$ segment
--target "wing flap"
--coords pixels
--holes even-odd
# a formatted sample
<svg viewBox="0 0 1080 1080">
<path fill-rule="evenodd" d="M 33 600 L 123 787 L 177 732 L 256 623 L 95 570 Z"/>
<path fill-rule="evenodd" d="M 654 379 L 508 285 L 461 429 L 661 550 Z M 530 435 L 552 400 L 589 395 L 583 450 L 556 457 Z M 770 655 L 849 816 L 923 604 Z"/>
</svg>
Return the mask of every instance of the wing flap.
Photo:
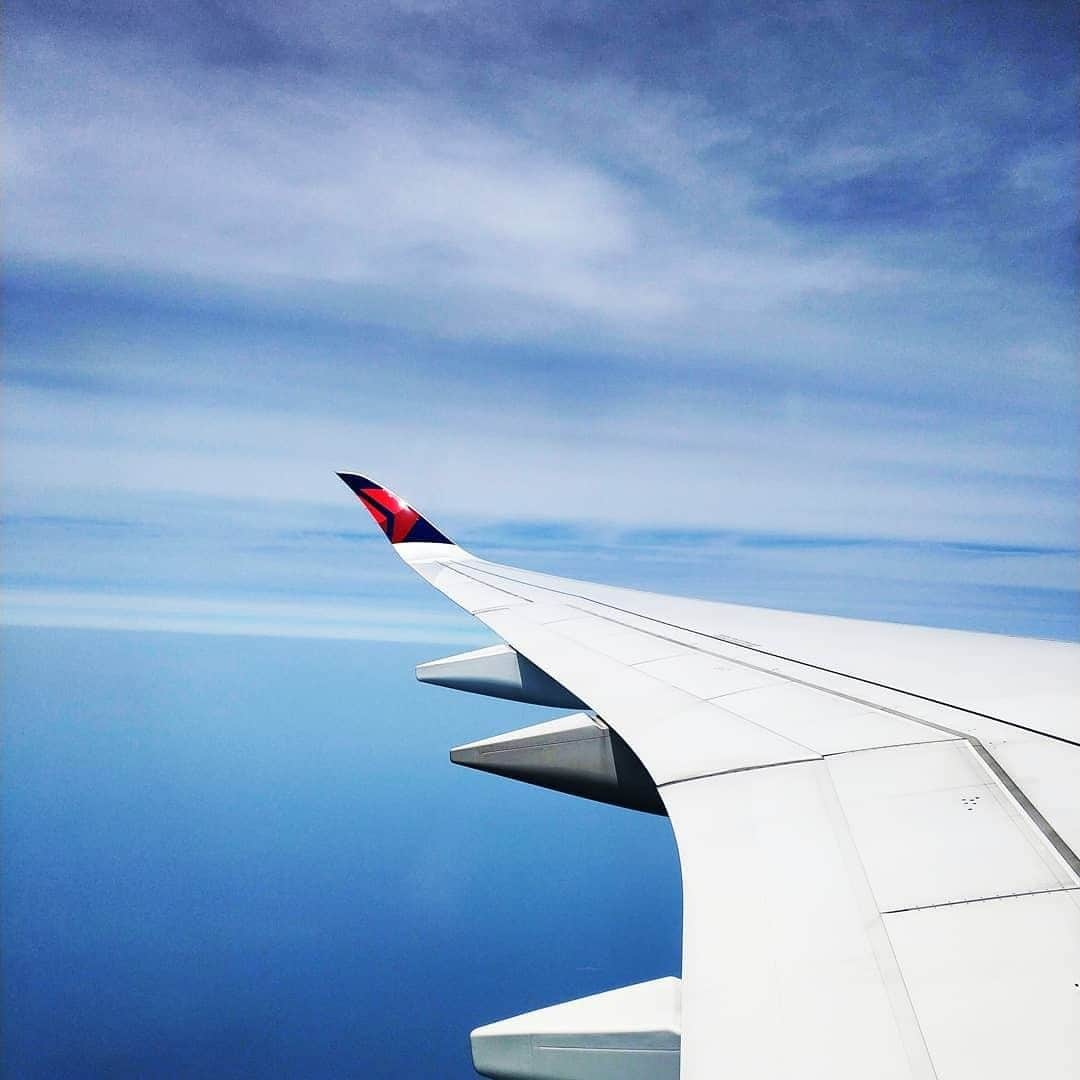
<svg viewBox="0 0 1080 1080">
<path fill-rule="evenodd" d="M 1070 891 L 946 906 L 886 915 L 883 919 L 940 1080 L 1015 1080 L 1021 1076 L 1047 1080 L 1069 1080 L 1080 1073 L 1080 907 L 1077 892 Z"/>
</svg>

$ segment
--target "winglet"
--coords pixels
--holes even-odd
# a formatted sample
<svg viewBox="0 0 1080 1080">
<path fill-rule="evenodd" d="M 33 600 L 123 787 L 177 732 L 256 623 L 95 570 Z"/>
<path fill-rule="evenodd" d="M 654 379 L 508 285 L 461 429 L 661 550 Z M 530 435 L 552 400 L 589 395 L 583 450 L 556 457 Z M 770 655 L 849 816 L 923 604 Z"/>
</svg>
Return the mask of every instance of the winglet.
<svg viewBox="0 0 1080 1080">
<path fill-rule="evenodd" d="M 416 511 L 391 491 L 358 474 L 341 472 L 337 474 L 362 502 L 392 544 L 419 542 L 423 543 L 452 544 L 454 543 Z"/>
</svg>

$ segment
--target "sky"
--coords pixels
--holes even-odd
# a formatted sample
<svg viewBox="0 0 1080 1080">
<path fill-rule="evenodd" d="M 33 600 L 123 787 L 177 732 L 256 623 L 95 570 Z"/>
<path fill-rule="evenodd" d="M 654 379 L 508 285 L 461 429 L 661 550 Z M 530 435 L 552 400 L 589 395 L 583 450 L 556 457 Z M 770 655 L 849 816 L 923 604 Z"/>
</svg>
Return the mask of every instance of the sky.
<svg viewBox="0 0 1080 1080">
<path fill-rule="evenodd" d="M 367 1015 L 391 1025 L 415 1005 L 416 983 L 447 988 L 443 1027 L 418 1075 L 468 1076 L 467 1053 L 447 1032 L 633 978 L 667 975 L 677 960 L 678 891 L 659 874 L 639 903 L 663 913 L 655 942 L 636 949 L 615 919 L 610 956 L 595 971 L 553 970 L 517 936 L 516 909 L 563 911 L 574 890 L 561 873 L 499 880 L 503 914 L 489 947 L 518 966 L 501 984 L 408 966 L 408 987 L 381 997 L 334 943 L 374 919 L 390 957 L 418 949 L 405 923 L 379 922 L 384 893 L 368 888 L 350 913 L 269 886 L 219 926 L 192 897 L 205 887 L 221 897 L 273 840 L 221 783 L 260 800 L 300 757 L 274 820 L 292 839 L 271 857 L 280 880 L 309 873 L 295 830 L 336 814 L 320 853 L 345 881 L 371 813 L 421 800 L 428 814 L 398 824 L 394 845 L 363 849 L 389 883 L 422 845 L 425 819 L 453 820 L 449 805 L 514 820 L 541 844 L 553 818 L 611 858 L 588 884 L 604 907 L 635 858 L 670 858 L 666 825 L 448 769 L 446 747 L 546 716 L 413 686 L 411 665 L 492 639 L 402 568 L 333 472 L 353 468 L 400 492 L 460 543 L 493 560 L 629 586 L 753 604 L 1080 640 L 1080 380 L 1076 318 L 1077 16 L 1074 4 L 972 2 L 734 4 L 398 2 L 13 2 L 6 11 L 2 455 L 5 757 L 4 870 L 6 944 L 32 949 L 5 963 L 5 1010 L 38 1034 L 60 1024 L 64 1049 L 49 1057 L 42 1034 L 21 1041 L 16 1076 L 55 1075 L 92 1059 L 100 1075 L 136 1075 L 151 1055 L 194 1039 L 204 1057 L 170 1059 L 162 1074 L 255 1071 L 358 1076 L 355 1031 L 339 1008 L 322 1041 L 311 1018 L 252 1057 L 250 1034 L 299 1001 L 329 964 Z M 76 978 L 67 1020 L 49 1012 L 52 973 L 79 960 L 136 1012 L 130 1039 L 101 1023 L 101 996 Z M 170 994 L 206 1008 L 148 1011 L 129 963 L 171 972 Z M 258 956 L 284 963 L 296 982 L 270 1004 L 234 992 L 259 974 Z M 378 738 L 409 731 L 412 756 L 368 764 L 350 723 Z M 183 957 L 135 926 L 189 912 Z M 468 871 L 455 948 L 477 934 L 481 872 Z M 145 786 L 179 744 L 184 756 L 166 769 L 169 797 L 201 800 L 195 823 Z M 209 870 L 188 851 L 216 822 L 236 840 Z M 291 900 L 313 936 L 257 938 Z M 206 954 L 231 932 L 232 970 L 200 975 Z M 307 702 L 312 758 L 280 701 Z M 366 1049 L 366 1075 L 392 1075 L 402 1059 Z M 94 903 L 99 916 L 77 943 L 79 903 Z M 399 767 L 423 788 L 402 796 Z M 514 851 L 512 829 L 489 842 Z M 596 927 L 577 909 L 566 925 Z M 46 828 L 68 837 L 59 856 Z M 371 685 L 385 708 L 363 704 Z"/>
</svg>

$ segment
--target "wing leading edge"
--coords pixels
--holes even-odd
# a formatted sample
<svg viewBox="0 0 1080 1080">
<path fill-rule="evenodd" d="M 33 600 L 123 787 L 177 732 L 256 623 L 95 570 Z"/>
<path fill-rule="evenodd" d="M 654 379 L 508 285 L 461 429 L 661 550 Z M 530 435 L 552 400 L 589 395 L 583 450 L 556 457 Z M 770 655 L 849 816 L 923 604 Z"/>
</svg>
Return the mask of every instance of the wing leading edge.
<svg viewBox="0 0 1080 1080">
<path fill-rule="evenodd" d="M 872 623 L 691 601 L 551 577 L 487 562 L 466 552 L 386 489 L 347 472 L 343 477 L 411 568 L 479 620 L 622 739 L 651 776 L 674 829 L 683 871 L 684 923 L 679 1076 L 696 1080 L 730 1074 L 742 1077 L 919 1078 L 1072 1077 L 1080 1070 L 1080 650 L 1069 644 Z M 495 1059 L 488 1076 L 548 1076 L 539 1050 L 554 1036 L 529 1034 L 517 1023 L 514 1039 L 487 1039 L 519 1063 L 510 1072 Z M 626 1075 L 626 1059 L 591 1045 L 588 1076 Z"/>
</svg>

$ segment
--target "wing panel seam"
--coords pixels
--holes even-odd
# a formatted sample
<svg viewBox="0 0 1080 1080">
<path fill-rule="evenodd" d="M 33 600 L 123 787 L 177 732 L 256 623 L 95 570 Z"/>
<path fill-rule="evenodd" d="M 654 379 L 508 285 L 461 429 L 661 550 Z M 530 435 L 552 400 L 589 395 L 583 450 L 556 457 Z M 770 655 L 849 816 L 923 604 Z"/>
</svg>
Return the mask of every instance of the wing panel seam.
<svg viewBox="0 0 1080 1080">
<path fill-rule="evenodd" d="M 567 590 L 562 590 L 549 586 L 534 585 L 488 570 L 478 569 L 480 573 L 560 595 L 567 596 L 661 625 L 757 652 L 763 655 L 869 685 L 996 722 L 1074 746 L 1080 747 L 1080 742 L 1053 733 L 1047 732 L 972 709 L 867 678 L 774 652 L 757 645 L 698 630 L 690 630 L 677 624 L 629 610 L 607 602 L 593 599 Z M 473 579 L 483 584 L 481 579 Z"/>
<path fill-rule="evenodd" d="M 1080 858 L 977 737 L 942 724 L 907 714 L 900 710 L 786 675 L 735 657 L 722 655 L 650 630 L 640 630 L 645 634 L 669 641 L 694 651 L 772 675 L 794 684 L 800 685 L 857 703 L 942 732 L 967 742 L 1018 806 L 1076 877 L 1080 880 Z M 994 721 L 1057 741 L 1080 747 L 1080 743 L 995 717 L 857 676 L 792 658 L 756 646 L 736 644 L 720 636 L 686 629 L 675 624 L 564 590 L 523 582 L 486 570 L 474 568 L 478 572 L 541 591 L 569 597 L 661 625 L 759 653 L 776 659 L 841 677 Z M 627 628 L 620 620 L 576 606 L 583 613 Z M 466 577 L 473 576 L 454 565 L 454 571 Z M 482 580 L 473 578 L 477 583 L 486 584 Z M 774 767 L 767 765 L 752 768 Z"/>
<path fill-rule="evenodd" d="M 661 783 L 656 785 L 659 791 L 695 781 L 714 777 L 725 776 L 773 768 L 779 768 L 790 765 L 804 764 L 822 761 L 823 755 L 816 755 L 812 757 L 797 759 L 787 759 L 780 761 L 735 767 L 730 769 L 706 772 Z"/>
<path fill-rule="evenodd" d="M 1062 886 L 1009 893 L 1003 893 L 982 897 L 974 897 L 928 904 L 883 910 L 881 915 L 891 915 L 949 907 L 953 907 L 1034 896 L 1056 893 L 1075 892 L 1080 892 L 1080 886 L 1074 885 L 1066 886 Z"/>
</svg>

